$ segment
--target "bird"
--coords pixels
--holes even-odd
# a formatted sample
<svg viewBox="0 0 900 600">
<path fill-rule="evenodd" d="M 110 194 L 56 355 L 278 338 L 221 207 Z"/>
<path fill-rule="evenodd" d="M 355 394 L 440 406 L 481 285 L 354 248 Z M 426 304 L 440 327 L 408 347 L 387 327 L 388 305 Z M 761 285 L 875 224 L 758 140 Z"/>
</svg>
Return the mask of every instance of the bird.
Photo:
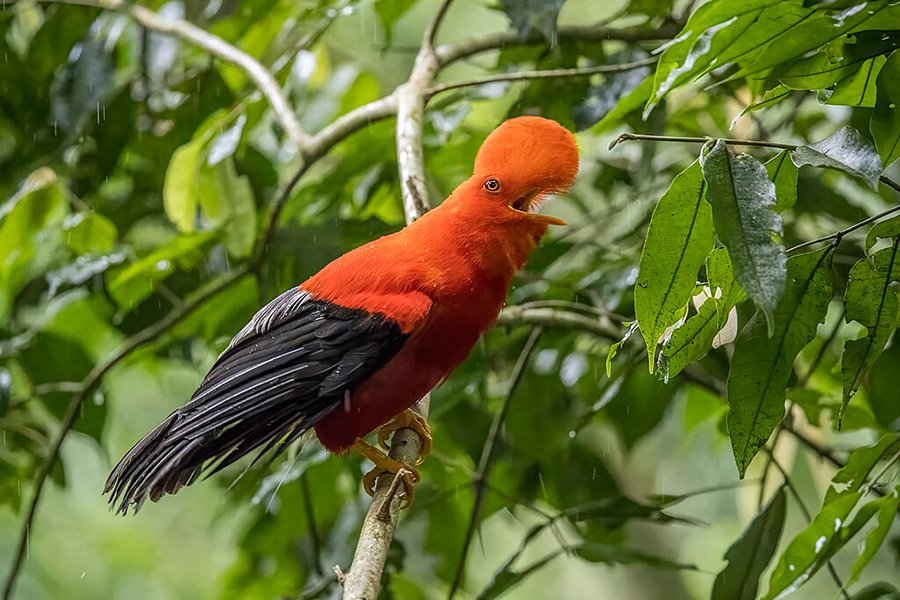
<svg viewBox="0 0 900 600">
<path fill-rule="evenodd" d="M 373 495 L 376 478 L 386 472 L 402 476 L 406 504 L 411 503 L 419 471 L 391 458 L 365 438 L 375 430 L 381 446 L 396 429 L 410 427 L 423 439 L 422 457 L 432 449 L 429 423 L 411 408 L 417 401 L 445 379 L 465 359 L 483 333 L 497 321 L 513 279 L 551 225 L 566 225 L 561 219 L 537 212 L 546 199 L 569 191 L 579 169 L 579 151 L 574 135 L 555 121 L 534 115 L 505 120 L 485 138 L 475 157 L 473 171 L 443 202 L 404 228 L 349 251 L 294 288 L 285 291 L 259 310 L 227 345 L 189 400 L 136 443 L 111 471 L 103 491 L 116 513 L 137 512 L 148 498 L 154 502 L 196 481 L 202 473 L 211 475 L 256 450 L 256 458 L 284 447 L 312 429 L 325 449 L 338 456 L 354 450 L 376 465 L 363 479 L 365 490 Z"/>
</svg>

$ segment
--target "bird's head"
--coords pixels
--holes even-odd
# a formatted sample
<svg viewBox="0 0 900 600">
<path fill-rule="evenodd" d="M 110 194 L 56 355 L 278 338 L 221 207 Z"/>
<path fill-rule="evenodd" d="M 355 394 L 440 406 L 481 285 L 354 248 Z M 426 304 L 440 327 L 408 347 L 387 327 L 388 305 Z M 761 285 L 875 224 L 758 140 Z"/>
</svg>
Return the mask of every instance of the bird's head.
<svg viewBox="0 0 900 600">
<path fill-rule="evenodd" d="M 545 224 L 565 225 L 563 220 L 535 212 L 548 195 L 567 192 L 578 172 L 578 149 L 573 134 L 556 122 L 542 117 L 524 116 L 505 121 L 486 138 L 479 150 L 475 162 L 473 176 L 469 181 L 482 201 L 496 203 L 512 211 L 517 219 Z"/>
</svg>

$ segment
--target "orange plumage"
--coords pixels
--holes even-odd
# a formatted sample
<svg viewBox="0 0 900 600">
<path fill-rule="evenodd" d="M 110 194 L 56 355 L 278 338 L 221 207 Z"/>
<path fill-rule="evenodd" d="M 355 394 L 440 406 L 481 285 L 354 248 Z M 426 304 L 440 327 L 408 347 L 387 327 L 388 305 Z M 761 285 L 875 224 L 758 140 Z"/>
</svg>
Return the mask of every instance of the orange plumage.
<svg viewBox="0 0 900 600">
<path fill-rule="evenodd" d="M 124 497 L 119 509 L 172 492 L 189 483 L 206 467 L 221 468 L 256 448 L 266 450 L 313 427 L 324 446 L 334 452 L 345 452 L 376 428 L 397 416 L 449 375 L 462 362 L 480 337 L 497 319 L 513 276 L 524 264 L 550 224 L 563 224 L 559 219 L 531 212 L 550 194 L 567 191 L 578 171 L 578 152 L 573 135 L 554 121 L 536 117 L 522 117 L 506 121 L 487 137 L 477 155 L 472 176 L 460 184 L 443 203 L 406 228 L 340 256 L 294 290 L 289 290 L 264 307 L 225 350 L 189 403 L 140 441 L 113 471 L 107 485 L 115 498 Z"/>
</svg>

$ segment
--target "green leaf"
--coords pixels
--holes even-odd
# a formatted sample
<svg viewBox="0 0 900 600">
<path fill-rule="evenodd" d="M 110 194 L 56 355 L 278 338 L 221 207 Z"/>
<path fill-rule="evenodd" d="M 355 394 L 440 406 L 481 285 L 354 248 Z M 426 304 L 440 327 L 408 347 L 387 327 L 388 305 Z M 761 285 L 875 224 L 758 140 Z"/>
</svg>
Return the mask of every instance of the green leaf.
<svg viewBox="0 0 900 600">
<path fill-rule="evenodd" d="M 802 531 L 793 539 L 780 558 L 769 580 L 769 587 L 764 599 L 769 600 L 780 598 L 801 586 L 839 550 L 849 539 L 842 525 L 860 498 L 859 491 L 841 497 L 823 507 L 807 528 Z"/>
<path fill-rule="evenodd" d="M 565 0 L 499 0 L 498 4 L 501 10 L 506 13 L 510 20 L 512 27 L 517 30 L 520 40 L 528 37 L 532 31 L 538 31 L 548 43 L 556 43 L 557 19 Z"/>
<path fill-rule="evenodd" d="M 716 577 L 711 596 L 712 600 L 756 600 L 759 583 L 759 579 L 774 556 L 783 530 L 786 512 L 786 493 L 783 486 L 772 498 L 766 506 L 754 519 L 743 533 L 739 539 L 735 541 L 727 551 L 724 558 L 729 563 Z"/>
<path fill-rule="evenodd" d="M 205 139 L 201 137 L 191 141 L 177 149 L 173 154 L 166 172 L 163 190 L 163 203 L 166 214 L 181 232 L 193 232 L 195 223 L 198 201 L 200 191 L 198 177 L 201 161 L 200 155 L 205 145 Z"/>
<path fill-rule="evenodd" d="M 774 312 L 773 319 L 774 328 L 771 337 L 766 335 L 766 326 L 757 314 L 742 330 L 737 341 L 727 382 L 727 399 L 729 407 L 727 418 L 728 429 L 739 473 L 742 478 L 751 461 L 783 417 L 786 388 L 797 355 L 815 337 L 818 324 L 823 321 L 832 297 L 832 270 L 833 247 L 793 257 L 788 263 L 788 281 L 783 295 Z"/>
<path fill-rule="evenodd" d="M 707 72 L 715 66 L 722 65 L 751 50 L 758 49 L 763 36 L 771 35 L 768 30 L 775 27 L 789 27 L 791 22 L 785 15 L 784 3 L 779 0 L 747 0 L 743 2 L 712 2 L 702 5 L 691 16 L 680 34 L 665 49 L 658 64 L 652 92 L 644 111 L 645 118 L 650 112 L 671 90 Z M 758 21 L 764 22 L 764 26 L 751 29 Z"/>
<path fill-rule="evenodd" d="M 836 133 L 821 141 L 809 146 L 801 146 L 792 151 L 791 156 L 796 166 L 801 167 L 805 165 L 837 169 L 859 177 L 866 181 L 872 189 L 877 189 L 878 181 L 882 171 L 881 161 L 875 149 L 853 128 L 845 126 Z"/>
<path fill-rule="evenodd" d="M 744 293 L 734 280 L 731 263 L 726 248 L 715 248 L 707 259 L 707 269 L 710 297 L 706 299 L 695 314 L 673 331 L 671 336 L 663 343 L 663 348 L 658 361 L 658 369 L 661 377 L 665 380 L 677 374 L 690 364 L 704 357 L 711 349 L 717 334 L 725 327 L 733 307 L 744 298 Z"/>
<path fill-rule="evenodd" d="M 900 157 L 900 97 L 900 52 L 895 52 L 890 55 L 878 76 L 876 83 L 877 90 L 875 107 L 873 111 L 870 123 L 870 130 L 885 169 Z"/>
<path fill-rule="evenodd" d="M 854 563 L 848 585 L 856 581 L 862 572 L 878 551 L 889 533 L 897 514 L 900 501 L 900 489 L 895 489 L 891 494 L 873 501 L 869 504 L 877 507 L 877 524 L 866 537 L 860 548 L 859 555 Z"/>
<path fill-rule="evenodd" d="M 695 565 L 680 563 L 646 553 L 634 548 L 620 545 L 596 543 L 583 543 L 571 548 L 579 557 L 592 563 L 613 564 L 643 564 L 660 569 L 698 570 Z"/>
<path fill-rule="evenodd" d="M 771 210 L 776 200 L 776 187 L 768 178 L 765 167 L 747 154 L 732 155 L 724 142 L 719 139 L 701 158 L 704 177 L 708 185 L 707 197 L 712 207 L 716 233 L 728 249 L 736 280 L 764 313 L 771 333 L 773 329 L 772 314 L 784 289 L 786 276 L 784 247 L 772 238 L 776 235 L 781 235 L 782 219 Z"/>
<path fill-rule="evenodd" d="M 117 237 L 117 231 L 115 225 L 108 219 L 97 213 L 79 213 L 66 220 L 64 227 L 67 243 L 77 254 L 100 253 L 109 252 L 115 244 Z"/>
<path fill-rule="evenodd" d="M 711 209 L 704 199 L 705 185 L 699 163 L 695 162 L 676 177 L 654 210 L 640 260 L 640 266 L 634 292 L 635 314 L 647 347 L 651 373 L 654 368 L 657 345 L 662 334 L 683 315 L 695 286 L 699 269 L 714 244 Z"/>
<path fill-rule="evenodd" d="M 878 56 L 864 62 L 856 72 L 838 82 L 832 94 L 828 97 L 827 104 L 866 107 L 875 107 L 877 91 L 876 81 L 879 74 L 886 61 L 885 56 Z"/>
<path fill-rule="evenodd" d="M 876 582 L 860 590 L 852 596 L 852 600 L 879 600 L 883 598 L 890 600 L 900 600 L 900 591 L 894 586 L 886 582 Z"/>
<path fill-rule="evenodd" d="M 223 242 L 230 255 L 241 258 L 247 256 L 253 248 L 256 231 L 256 208 L 251 187 L 248 179 L 237 174 L 233 161 L 229 159 L 221 162 L 212 167 L 202 167 L 197 176 L 200 192 L 199 197 L 200 205 L 205 216 L 210 220 L 214 227 L 223 231 Z"/>
<path fill-rule="evenodd" d="M 779 214 L 793 207 L 797 199 L 797 190 L 799 170 L 790 158 L 790 152 L 785 150 L 764 164 L 770 180 L 774 183 L 776 200 L 773 210 Z"/>
<path fill-rule="evenodd" d="M 159 282 L 164 280 L 175 270 L 177 265 L 187 268 L 197 264 L 204 255 L 204 250 L 214 240 L 215 232 L 202 232 L 197 234 L 183 235 L 178 237 L 158 250 L 144 257 L 117 273 L 108 284 L 110 294 L 120 306 L 129 309 L 151 294 Z"/>
<path fill-rule="evenodd" d="M 896 236 L 890 247 L 878 251 L 868 257 L 857 262 L 850 270 L 850 276 L 845 295 L 845 314 L 847 322 L 856 321 L 867 329 L 866 337 L 846 342 L 841 362 L 841 370 L 843 386 L 843 407 L 847 405 L 882 352 L 897 324 L 900 305 L 897 292 L 891 288 L 891 282 L 900 279 L 900 236 Z"/>
<path fill-rule="evenodd" d="M 858 491 L 861 487 L 877 464 L 886 456 L 900 449 L 900 433 L 885 434 L 874 445 L 858 448 L 849 455 L 846 465 L 837 472 L 832 479 L 832 483 L 825 495 L 824 504 L 828 504 L 840 497 Z"/>
<path fill-rule="evenodd" d="M 56 174 L 48 168 L 41 168 L 29 175 L 18 193 L 0 207 L 0 321 L 5 322 L 11 310 L 12 301 L 26 284 L 51 266 L 56 250 L 61 243 L 58 227 L 63 221 L 68 211 L 66 196 L 68 192 L 58 183 Z"/>
<path fill-rule="evenodd" d="M 377 0 L 374 4 L 374 9 L 384 32 L 385 40 L 386 45 L 390 46 L 392 39 L 393 27 L 397 20 L 405 14 L 415 3 L 408 0 Z"/>
<path fill-rule="evenodd" d="M 699 269 L 713 245 L 712 211 L 704 199 L 705 186 L 699 163 L 695 162 L 675 177 L 668 189 L 654 209 L 641 258 L 639 273 L 634 288 L 634 311 L 647 347 L 652 373 L 656 357 L 656 347 L 662 334 L 682 316 L 696 284 Z"/>
<path fill-rule="evenodd" d="M 104 120 L 101 103 L 112 88 L 115 69 L 110 50 L 101 36 L 100 27 L 95 27 L 81 42 L 74 47 L 69 57 L 69 62 L 58 70 L 51 88 L 52 104 L 51 116 L 63 131 L 72 133 L 80 130 L 91 118 L 99 122 Z"/>
<path fill-rule="evenodd" d="M 526 577 L 541 568 L 561 554 L 563 551 L 557 551 L 546 556 L 536 561 L 525 568 L 518 571 L 514 570 L 511 563 L 507 562 L 495 573 L 485 589 L 481 591 L 477 597 L 478 600 L 492 600 L 500 596 L 522 581 Z"/>
<path fill-rule="evenodd" d="M 878 424 L 885 430 L 896 430 L 900 424 L 900 403 L 895 399 L 896 390 L 900 388 L 900 370 L 896 369 L 900 362 L 900 337 L 895 336 L 894 340 L 889 348 L 885 350 L 873 366 L 868 375 L 868 400 Z"/>
</svg>

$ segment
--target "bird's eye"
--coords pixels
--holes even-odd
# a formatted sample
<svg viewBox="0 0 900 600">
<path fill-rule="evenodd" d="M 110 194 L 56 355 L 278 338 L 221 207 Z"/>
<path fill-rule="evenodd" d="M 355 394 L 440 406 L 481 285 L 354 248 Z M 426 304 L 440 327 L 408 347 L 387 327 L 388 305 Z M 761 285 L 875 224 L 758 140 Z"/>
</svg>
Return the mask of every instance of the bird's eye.
<svg viewBox="0 0 900 600">
<path fill-rule="evenodd" d="M 491 178 L 486 180 L 483 185 L 484 189 L 492 193 L 497 192 L 501 189 L 501 181 L 495 178 Z"/>
</svg>

